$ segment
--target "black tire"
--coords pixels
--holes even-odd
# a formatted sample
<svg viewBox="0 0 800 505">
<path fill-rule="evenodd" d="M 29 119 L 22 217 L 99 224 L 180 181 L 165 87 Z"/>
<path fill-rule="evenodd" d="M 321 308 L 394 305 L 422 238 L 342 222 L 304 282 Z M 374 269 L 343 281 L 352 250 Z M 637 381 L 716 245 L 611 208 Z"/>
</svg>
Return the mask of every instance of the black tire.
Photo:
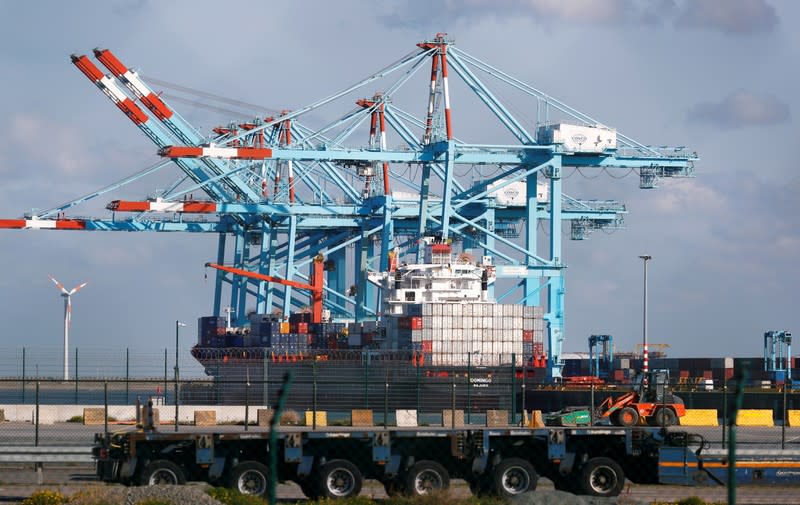
<svg viewBox="0 0 800 505">
<path fill-rule="evenodd" d="M 500 462 L 492 471 L 494 490 L 497 495 L 502 498 L 509 498 L 527 492 L 536 490 L 538 480 L 538 475 L 530 462 L 520 458 L 508 458 Z"/>
<path fill-rule="evenodd" d="M 450 481 L 449 473 L 440 463 L 430 460 L 422 460 L 415 463 L 408 471 L 405 478 L 405 491 L 408 496 L 421 496 L 448 489 Z"/>
<path fill-rule="evenodd" d="M 629 407 L 625 407 L 616 412 L 616 425 L 625 427 L 629 427 L 634 426 L 638 423 L 639 419 L 639 415 L 637 411 L 633 408 Z"/>
<path fill-rule="evenodd" d="M 610 458 L 602 457 L 598 457 L 588 460 L 586 463 L 579 471 L 577 484 L 581 494 L 602 497 L 611 497 L 618 496 L 624 487 L 625 479 L 624 473 L 620 465 Z"/>
<path fill-rule="evenodd" d="M 186 483 L 185 475 L 182 469 L 174 463 L 168 460 L 155 460 L 145 466 L 141 474 L 139 482 L 141 486 L 164 485 L 182 485 Z"/>
<path fill-rule="evenodd" d="M 673 410 L 667 407 L 663 407 L 658 409 L 655 413 L 653 417 L 653 425 L 661 427 L 669 427 L 677 424 L 678 420 L 677 416 Z"/>
<path fill-rule="evenodd" d="M 244 461 L 235 466 L 232 471 L 229 480 L 229 487 L 230 487 L 242 494 L 258 496 L 265 496 L 268 490 L 270 477 L 268 468 L 263 464 L 253 461 Z"/>
<path fill-rule="evenodd" d="M 318 493 L 318 497 L 335 499 L 352 497 L 356 496 L 360 493 L 363 483 L 363 478 L 361 473 L 356 466 L 346 460 L 338 459 L 329 461 L 323 465 L 317 470 L 313 486 Z"/>
</svg>

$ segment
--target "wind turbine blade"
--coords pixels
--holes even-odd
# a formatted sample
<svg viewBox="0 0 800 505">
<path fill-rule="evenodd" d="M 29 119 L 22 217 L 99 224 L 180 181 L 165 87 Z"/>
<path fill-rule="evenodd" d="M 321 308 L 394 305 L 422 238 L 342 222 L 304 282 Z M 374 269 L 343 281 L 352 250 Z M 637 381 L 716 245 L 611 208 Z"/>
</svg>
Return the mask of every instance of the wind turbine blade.
<svg viewBox="0 0 800 505">
<path fill-rule="evenodd" d="M 61 292 L 65 294 L 69 294 L 69 292 L 65 289 L 63 285 L 53 277 L 49 275 L 50 280 L 57 286 L 57 288 L 61 290 Z"/>
<path fill-rule="evenodd" d="M 75 293 L 84 287 L 89 283 L 87 282 L 85 282 L 77 286 L 70 291 L 69 294 L 70 295 L 74 294 Z"/>
</svg>

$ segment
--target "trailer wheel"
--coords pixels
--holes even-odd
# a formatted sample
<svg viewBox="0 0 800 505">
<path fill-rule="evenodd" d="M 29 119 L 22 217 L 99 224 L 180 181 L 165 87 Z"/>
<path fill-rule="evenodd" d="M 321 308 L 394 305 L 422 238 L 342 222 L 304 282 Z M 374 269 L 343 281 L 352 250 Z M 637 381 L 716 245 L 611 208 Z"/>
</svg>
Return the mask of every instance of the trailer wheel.
<svg viewBox="0 0 800 505">
<path fill-rule="evenodd" d="M 437 462 L 430 460 L 422 460 L 414 464 L 408 471 L 406 478 L 406 493 L 410 496 L 420 496 L 447 489 L 449 488 L 449 474 L 443 465 Z"/>
<path fill-rule="evenodd" d="M 638 423 L 639 417 L 639 413 L 633 408 L 629 407 L 625 407 L 616 412 L 616 423 L 618 426 L 629 427 L 634 426 Z"/>
<path fill-rule="evenodd" d="M 230 478 L 230 487 L 242 494 L 258 496 L 264 496 L 267 492 L 269 480 L 269 469 L 264 465 L 254 461 L 244 461 L 235 466 L 232 471 Z"/>
<path fill-rule="evenodd" d="M 146 465 L 141 475 L 140 484 L 144 486 L 161 485 L 183 485 L 186 481 L 184 473 L 178 465 L 168 460 L 155 460 Z"/>
<path fill-rule="evenodd" d="M 502 461 L 492 470 L 494 489 L 497 495 L 502 498 L 509 498 L 526 492 L 535 490 L 538 482 L 538 476 L 533 466 L 526 460 L 519 458 L 510 458 Z"/>
<path fill-rule="evenodd" d="M 320 467 L 316 475 L 316 489 L 319 493 L 319 497 L 330 498 L 346 498 L 356 496 L 360 493 L 363 482 L 363 478 L 361 473 L 356 466 L 347 460 L 337 459 L 328 462 Z"/>
<path fill-rule="evenodd" d="M 613 497 L 619 495 L 623 488 L 625 479 L 623 470 L 614 460 L 604 457 L 598 457 L 588 460 L 579 473 L 578 482 L 578 487 L 582 493 L 593 496 L 606 497 Z"/>
<path fill-rule="evenodd" d="M 667 407 L 663 407 L 658 409 L 655 413 L 653 417 L 653 426 L 669 427 L 675 425 L 678 421 L 677 416 L 673 410 Z"/>
</svg>

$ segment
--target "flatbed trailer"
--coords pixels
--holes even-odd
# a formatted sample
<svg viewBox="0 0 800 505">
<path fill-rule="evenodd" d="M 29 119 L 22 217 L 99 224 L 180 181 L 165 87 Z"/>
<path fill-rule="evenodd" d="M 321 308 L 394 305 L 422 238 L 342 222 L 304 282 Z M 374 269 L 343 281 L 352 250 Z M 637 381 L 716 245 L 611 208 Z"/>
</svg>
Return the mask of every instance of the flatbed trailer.
<svg viewBox="0 0 800 505">
<path fill-rule="evenodd" d="M 132 432 L 96 435 L 93 453 L 97 461 L 97 475 L 104 481 L 138 485 L 181 484 L 191 480 L 232 487 L 245 494 L 265 495 L 271 478 L 270 461 L 275 450 L 275 477 L 279 482 L 295 481 L 309 498 L 343 498 L 359 494 L 365 478 L 380 480 L 388 494 L 420 495 L 449 487 L 450 478 L 464 479 L 474 493 L 508 497 L 535 490 L 540 475 L 549 478 L 558 489 L 594 496 L 617 496 L 628 479 L 635 483 L 696 485 L 725 483 L 725 459 L 721 452 L 710 451 L 701 436 L 649 427 L 618 428 L 608 427 L 485 428 L 481 427 L 445 428 L 420 428 L 280 427 L 271 450 L 269 431 L 192 433 Z M 737 476 L 744 482 L 776 478 L 782 483 L 800 477 L 800 451 L 788 451 L 769 457 L 764 451 L 750 454 L 741 453 Z"/>
</svg>

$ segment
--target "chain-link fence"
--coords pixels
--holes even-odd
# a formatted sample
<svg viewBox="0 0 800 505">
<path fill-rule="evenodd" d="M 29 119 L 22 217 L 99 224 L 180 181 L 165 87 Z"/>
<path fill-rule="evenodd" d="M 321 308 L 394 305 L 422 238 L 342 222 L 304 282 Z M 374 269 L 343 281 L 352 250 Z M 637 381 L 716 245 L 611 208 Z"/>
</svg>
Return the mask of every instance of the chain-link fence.
<svg viewBox="0 0 800 505">
<path fill-rule="evenodd" d="M 412 415 L 417 426 L 448 426 L 449 412 L 464 413 L 458 424 L 484 426 L 499 415 L 505 425 L 518 426 L 537 420 L 530 412 L 542 411 L 544 421 L 563 424 L 621 424 L 620 420 L 604 411 L 636 387 L 623 383 L 581 385 L 545 382 L 533 377 L 530 370 L 513 366 L 475 369 L 427 369 L 423 366 L 404 366 L 368 360 L 360 363 L 340 361 L 307 361 L 238 367 L 232 364 L 225 376 L 183 380 L 173 370 L 165 377 L 140 379 L 122 378 L 60 380 L 52 378 L 0 378 L 0 409 L 4 421 L 0 436 L 0 444 L 39 443 L 89 443 L 99 425 L 110 424 L 112 428 L 141 424 L 141 412 L 134 407 L 151 401 L 158 412 L 157 422 L 182 429 L 215 426 L 225 429 L 258 429 L 260 414 L 276 401 L 284 374 L 290 369 L 295 377 L 285 405 L 291 415 L 286 421 L 294 424 L 349 425 L 365 412 L 374 425 L 394 426 L 409 421 L 397 417 Z M 744 387 L 742 409 L 737 416 L 741 445 L 800 448 L 800 392 L 787 388 L 763 389 L 761 384 Z M 723 447 L 729 438 L 725 425 L 734 407 L 734 387 L 721 381 L 698 386 L 668 385 L 687 412 L 677 420 L 681 429 L 702 433 L 708 442 Z M 566 409 L 587 411 L 589 422 L 547 414 Z M 656 425 L 664 419 L 642 416 L 637 425 Z M 655 410 L 668 406 L 663 399 L 655 402 Z"/>
</svg>

